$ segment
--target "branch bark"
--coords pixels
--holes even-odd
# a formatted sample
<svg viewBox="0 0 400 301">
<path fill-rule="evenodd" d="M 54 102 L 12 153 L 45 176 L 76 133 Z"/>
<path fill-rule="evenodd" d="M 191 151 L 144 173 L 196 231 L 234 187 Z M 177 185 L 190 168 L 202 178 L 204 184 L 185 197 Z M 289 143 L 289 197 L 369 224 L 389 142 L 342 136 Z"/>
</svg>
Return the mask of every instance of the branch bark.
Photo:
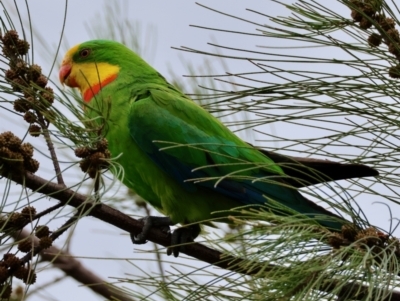
<svg viewBox="0 0 400 301">
<path fill-rule="evenodd" d="M 109 284 L 104 280 L 88 269 L 78 260 L 74 258 L 74 256 L 55 247 L 51 246 L 50 248 L 43 250 L 39 253 L 42 261 L 51 262 L 54 267 L 63 271 L 66 275 L 85 285 L 89 289 L 109 300 L 134 301 L 134 299 L 124 294 L 115 287 Z M 17 232 L 13 236 L 15 240 L 22 240 L 31 236 L 29 232 L 25 230 Z M 35 237 L 34 240 L 34 245 L 39 246 L 39 239 Z"/>
<path fill-rule="evenodd" d="M 10 179 L 19 184 L 38 192 L 58 200 L 62 203 L 82 210 L 82 206 L 87 206 L 88 210 L 87 214 L 117 227 L 120 229 L 136 235 L 140 233 L 143 226 L 142 222 L 132 218 L 121 212 L 111 207 L 101 203 L 95 203 L 92 197 L 84 195 L 67 188 L 62 185 L 48 181 L 31 173 L 27 172 L 24 176 L 13 175 Z M 186 246 L 185 250 L 180 252 L 220 268 L 251 276 L 260 277 L 264 277 L 264 272 L 268 272 L 276 266 L 266 263 L 262 263 L 256 264 L 243 259 L 223 254 L 216 250 L 207 247 L 198 243 L 194 243 Z M 349 298 L 349 296 L 356 300 L 361 300 L 365 294 L 371 294 L 368 286 L 355 283 L 349 283 L 342 288 L 339 297 Z M 156 228 L 152 228 L 149 233 L 148 240 L 165 247 L 170 246 L 170 237 L 160 230 Z M 333 280 L 327 279 L 326 285 L 320 289 L 330 293 L 334 291 L 338 284 Z M 381 301 L 400 301 L 400 292 L 392 291 L 391 296 Z"/>
</svg>

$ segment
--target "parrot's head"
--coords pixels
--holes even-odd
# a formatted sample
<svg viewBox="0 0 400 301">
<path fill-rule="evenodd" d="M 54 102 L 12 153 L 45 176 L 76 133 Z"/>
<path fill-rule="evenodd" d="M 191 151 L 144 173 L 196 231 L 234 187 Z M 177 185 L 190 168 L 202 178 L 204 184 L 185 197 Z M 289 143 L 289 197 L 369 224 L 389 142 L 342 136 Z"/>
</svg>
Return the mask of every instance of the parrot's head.
<svg viewBox="0 0 400 301">
<path fill-rule="evenodd" d="M 126 53 L 131 51 L 123 45 L 116 42 L 104 40 L 92 40 L 75 46 L 68 50 L 63 59 L 59 73 L 59 78 L 61 83 L 71 87 L 79 89 L 85 102 L 88 102 L 103 88 L 112 82 L 117 78 L 121 68 L 120 60 Z"/>
</svg>

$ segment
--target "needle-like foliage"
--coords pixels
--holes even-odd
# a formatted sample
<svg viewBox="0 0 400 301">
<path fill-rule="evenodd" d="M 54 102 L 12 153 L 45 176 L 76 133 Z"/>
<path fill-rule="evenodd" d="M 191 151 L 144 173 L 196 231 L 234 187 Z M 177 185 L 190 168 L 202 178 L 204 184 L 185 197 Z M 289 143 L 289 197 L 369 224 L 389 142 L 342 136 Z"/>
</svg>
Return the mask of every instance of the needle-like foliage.
<svg viewBox="0 0 400 301">
<path fill-rule="evenodd" d="M 204 56 L 204 69 L 188 68 L 192 82 L 200 83 L 201 89 L 174 75 L 170 81 L 181 88 L 235 130 L 245 129 L 248 137 L 256 130 L 257 145 L 289 155 L 320 157 L 342 162 L 363 163 L 380 170 L 380 178 L 358 179 L 318 185 L 301 191 L 308 196 L 356 224 L 343 229 L 341 233 L 332 233 L 322 228 L 312 219 L 295 213 L 271 200 L 268 205 L 257 209 L 244 207 L 233 210 L 230 228 L 204 235 L 202 243 L 222 252 L 220 259 L 231 271 L 217 270 L 207 263 L 189 260 L 179 261 L 170 260 L 158 254 L 159 273 L 142 269 L 139 261 L 129 261 L 140 272 L 117 278 L 127 288 L 120 291 L 136 300 L 400 300 L 400 296 L 394 289 L 399 283 L 400 243 L 393 235 L 397 228 L 397 219 L 390 214 L 399 206 L 398 151 L 399 137 L 398 120 L 399 105 L 397 89 L 400 71 L 400 38 L 398 30 L 400 13 L 395 1 L 363 0 L 314 1 L 302 0 L 291 4 L 281 3 L 286 9 L 286 17 L 276 17 L 270 12 L 248 10 L 252 17 L 230 16 L 240 22 L 252 24 L 255 29 L 248 32 L 194 25 L 221 34 L 231 34 L 238 42 L 242 36 L 253 36 L 254 44 L 221 45 L 216 42 L 211 44 L 213 50 L 201 50 L 184 47 L 178 49 Z M 82 109 L 83 105 L 78 96 L 60 89 L 54 93 L 55 105 L 32 105 L 22 110 L 32 112 L 24 119 L 30 121 L 24 133 L 39 133 L 50 151 L 45 157 L 56 167 L 48 180 L 64 184 L 62 176 L 78 165 L 89 176 L 67 178 L 65 189 L 86 190 L 91 206 L 83 205 L 72 213 L 64 202 L 46 224 L 60 218 L 68 220 L 52 234 L 35 224 L 41 216 L 32 209 L 20 209 L 26 205 L 43 201 L 41 194 L 12 189 L 12 177 L 3 173 L 2 222 L 2 247 L 9 255 L 16 247 L 9 235 L 29 223 L 35 223 L 33 235 L 55 239 L 78 220 L 91 212 L 97 201 L 109 200 L 119 208 L 129 208 L 128 201 L 118 202 L 126 196 L 117 193 L 115 177 L 103 172 L 105 167 L 124 171 L 107 155 L 105 142 L 99 138 L 99 123 L 85 118 Z M 123 15 L 124 6 L 108 6 L 107 32 L 100 26 L 87 26 L 93 36 L 120 39 L 139 53 L 146 53 L 132 31 L 139 29 L 125 17 L 115 18 L 111 16 Z M 0 117 L 15 116 L 22 119 L 22 112 L 14 110 L 16 99 L 27 99 L 25 87 L 43 96 L 45 91 L 33 83 L 10 82 L 5 72 L 0 79 L 1 100 Z M 370 214 L 365 205 L 367 201 L 387 204 L 373 207 L 389 223 L 379 229 L 366 219 Z M 74 153 L 82 160 L 67 155 L 67 162 L 60 162 L 51 150 L 51 139 L 66 152 Z M 20 262 L 5 263 L 6 257 L 0 268 L 0 279 L 17 275 L 14 270 Z M 33 66 L 36 54 L 32 41 L 30 53 L 21 56 L 26 66 Z M 2 18 L 3 34 L 16 27 L 7 13 Z M 17 61 L 6 52 L 1 59 L 4 72 Z M 32 239 L 18 246 L 20 251 L 37 250 Z M 232 72 L 231 64 L 238 61 L 244 62 L 247 70 Z M 227 13 L 200 5 L 216 18 Z M 92 168 L 99 151 L 104 155 L 100 165 Z M 219 62 L 225 73 L 214 69 L 210 60 Z M 26 284 L 33 283 L 32 276 L 20 275 Z M 10 291 L 10 282 L 1 286 L 4 295 Z M 0 159 L 0 172 L 6 166 L 3 155 Z M 38 124 L 37 132 L 29 130 L 33 124 Z M 36 36 L 31 32 L 20 35 L 26 40 L 26 36 Z M 174 147 L 167 140 L 164 147 Z M 146 48 L 154 43 L 146 40 Z M 26 32 L 32 29 L 22 24 Z M 255 182 L 266 179 L 252 178 Z M 278 133 L 270 128 L 279 128 Z M 272 212 L 283 212 L 278 216 Z"/>
</svg>

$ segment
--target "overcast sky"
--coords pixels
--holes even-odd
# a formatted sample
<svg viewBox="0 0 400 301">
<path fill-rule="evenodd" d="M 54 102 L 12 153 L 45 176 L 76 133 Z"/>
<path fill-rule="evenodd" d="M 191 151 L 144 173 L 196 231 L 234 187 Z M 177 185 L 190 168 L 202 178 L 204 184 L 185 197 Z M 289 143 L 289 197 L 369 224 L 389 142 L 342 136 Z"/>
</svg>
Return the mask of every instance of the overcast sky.
<svg viewBox="0 0 400 301">
<path fill-rule="evenodd" d="M 46 70 L 50 70 L 63 26 L 65 10 L 67 8 L 67 16 L 60 56 L 66 48 L 93 38 L 86 28 L 92 28 L 94 22 L 106 24 L 109 11 L 106 7 L 106 3 L 122 3 L 121 18 L 125 17 L 141 25 L 142 32 L 139 40 L 147 45 L 148 50 L 144 50 L 142 54 L 155 68 L 168 77 L 171 70 L 178 75 L 188 74 L 188 70 L 182 63 L 182 59 L 188 61 L 196 68 L 201 68 L 204 61 L 204 57 L 175 50 L 171 48 L 183 46 L 209 51 L 214 48 L 206 43 L 213 42 L 226 46 L 239 47 L 257 50 L 256 45 L 270 45 L 273 40 L 259 37 L 250 37 L 196 28 L 189 26 L 194 25 L 257 33 L 258 26 L 219 14 L 204 8 L 188 0 L 161 1 L 157 0 L 106 1 L 90 0 L 71 0 L 67 2 L 50 0 L 28 0 L 30 15 L 34 29 L 48 44 L 44 47 L 38 40 L 34 40 L 34 47 L 39 50 L 35 54 L 35 61 Z M 136 263 L 138 258 L 155 258 L 152 254 L 148 255 L 135 251 L 127 235 L 117 229 L 90 218 L 84 218 L 78 223 L 69 251 L 78 257 L 89 257 L 94 259 L 82 259 L 86 266 L 92 269 L 102 277 L 122 277 L 126 274 L 140 273 L 135 267 L 124 262 L 125 258 L 134 258 Z M 284 7 L 269 0 L 249 0 L 245 1 L 233 0 L 200 0 L 202 5 L 262 24 L 270 22 L 267 17 L 246 11 L 246 7 L 269 15 L 276 16 L 289 14 Z M 45 290 L 54 298 L 49 300 L 67 301 L 72 300 L 103 300 L 98 296 L 93 294 L 90 290 L 80 287 L 72 280 L 67 279 Z M 228 71 L 235 72 L 251 67 L 234 60 L 227 62 L 228 70 L 224 69 L 215 59 L 215 68 L 220 72 Z M 63 273 L 52 270 L 38 274 L 38 286 Z M 6 118 L 0 125 L 0 132 L 15 129 L 15 121 Z M 4 1 L 14 21 L 18 22 L 13 0 Z M 26 23 L 28 16 L 24 1 L 17 1 L 22 18 Z M 143 260 L 140 266 L 150 272 L 157 269 L 156 265 Z M 57 61 L 50 78 L 57 80 L 59 61 Z M 374 222 L 387 226 L 387 220 L 383 221 L 371 215 Z M 42 175 L 51 172 L 51 166 L 41 168 Z M 20 133 L 25 133 L 24 124 L 19 124 Z M 282 135 L 286 129 L 272 129 Z M 334 5 L 340 11 L 349 14 L 344 8 Z M 45 300 L 41 295 L 30 300 Z M 95 258 L 116 258 L 112 260 L 101 260 Z M 151 248 L 151 246 L 140 246 L 139 249 Z M 58 218 L 58 226 L 64 219 Z M 62 247 L 61 239 L 56 245 Z M 49 204 L 43 203 L 43 209 Z M 170 259 L 172 263 L 176 259 Z M 288 0 L 282 2 L 293 2 Z"/>
</svg>

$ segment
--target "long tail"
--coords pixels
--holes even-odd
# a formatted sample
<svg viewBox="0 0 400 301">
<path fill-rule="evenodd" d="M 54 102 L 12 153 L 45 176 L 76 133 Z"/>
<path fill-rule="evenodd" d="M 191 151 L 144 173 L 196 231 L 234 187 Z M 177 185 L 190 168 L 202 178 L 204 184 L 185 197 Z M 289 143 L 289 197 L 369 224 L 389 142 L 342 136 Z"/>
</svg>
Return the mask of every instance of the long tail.
<svg viewBox="0 0 400 301">
<path fill-rule="evenodd" d="M 328 160 L 285 156 L 274 152 L 260 149 L 261 152 L 273 160 L 283 169 L 284 173 L 288 176 L 285 180 L 288 184 L 298 188 L 337 180 L 375 176 L 379 176 L 379 172 L 371 167 L 362 164 L 346 163 L 340 163 Z"/>
<path fill-rule="evenodd" d="M 244 205 L 260 205 L 271 204 L 271 209 L 278 215 L 286 214 L 282 207 L 281 210 L 277 209 L 271 201 L 272 200 L 294 211 L 316 219 L 319 224 L 334 231 L 341 231 L 342 226 L 350 222 L 320 206 L 303 196 L 298 190 L 285 183 L 282 179 L 277 179 L 273 180 L 271 177 L 269 181 L 259 181 L 255 182 L 249 181 L 241 181 L 239 186 L 239 182 L 224 181 L 220 182 L 218 186 L 214 189 L 237 200 Z"/>
</svg>

